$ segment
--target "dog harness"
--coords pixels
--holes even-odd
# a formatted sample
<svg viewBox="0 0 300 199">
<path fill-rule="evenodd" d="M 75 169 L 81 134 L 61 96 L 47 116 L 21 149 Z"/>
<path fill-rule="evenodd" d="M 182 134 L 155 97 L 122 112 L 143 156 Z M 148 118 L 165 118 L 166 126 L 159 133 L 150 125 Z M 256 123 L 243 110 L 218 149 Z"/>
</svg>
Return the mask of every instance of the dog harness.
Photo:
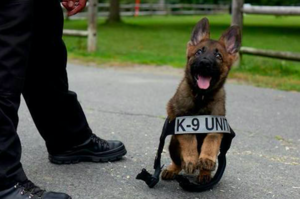
<svg viewBox="0 0 300 199">
<path fill-rule="evenodd" d="M 220 148 L 220 152 L 218 156 L 218 167 L 216 172 L 214 176 L 211 181 L 205 184 L 198 184 L 189 181 L 189 179 L 182 175 L 176 175 L 175 179 L 184 190 L 192 192 L 200 192 L 208 190 L 213 188 L 221 179 L 225 170 L 226 166 L 226 154 L 229 149 L 231 145 L 232 140 L 235 136 L 234 132 L 229 125 L 225 117 L 223 116 L 201 115 L 199 116 L 188 116 L 178 117 L 174 120 L 170 121 L 169 118 L 166 119 L 164 124 L 160 138 L 159 146 L 157 151 L 154 163 L 154 168 L 155 172 L 152 176 L 146 169 L 142 169 L 142 172 L 137 175 L 136 179 L 140 180 L 145 181 L 149 188 L 153 188 L 159 181 L 160 174 L 164 166 L 165 165 L 161 166 L 161 154 L 163 150 L 165 142 L 166 137 L 170 135 L 185 134 L 197 134 L 220 133 L 224 134 L 221 144 Z"/>
</svg>

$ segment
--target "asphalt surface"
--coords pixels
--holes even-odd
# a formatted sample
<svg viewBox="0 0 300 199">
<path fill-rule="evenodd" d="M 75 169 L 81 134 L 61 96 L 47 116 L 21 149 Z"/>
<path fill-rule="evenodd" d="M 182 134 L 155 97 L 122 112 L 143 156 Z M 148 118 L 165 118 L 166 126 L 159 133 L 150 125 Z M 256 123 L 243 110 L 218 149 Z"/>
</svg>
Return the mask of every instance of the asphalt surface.
<svg viewBox="0 0 300 199">
<path fill-rule="evenodd" d="M 122 161 L 114 163 L 84 163 L 60 166 L 49 163 L 44 142 L 38 133 L 24 103 L 22 103 L 20 110 L 20 123 L 18 131 L 22 141 L 23 149 L 22 163 L 28 176 L 37 184 L 50 190 L 65 192 L 79 199 L 122 198 L 180 198 L 203 199 L 207 198 L 230 199 L 274 198 L 281 199 L 300 199 L 300 93 L 286 92 L 243 85 L 227 84 L 227 119 L 237 134 L 227 155 L 228 163 L 225 173 L 221 181 L 213 190 L 201 193 L 191 193 L 183 191 L 176 182 L 168 182 L 162 181 L 153 189 L 149 189 L 143 182 L 135 180 L 136 175 L 145 167 L 152 172 L 153 162 L 164 120 L 166 103 L 174 93 L 181 78 L 175 75 L 161 75 L 150 73 L 69 65 L 69 73 L 70 89 L 76 91 L 78 95 L 94 133 L 104 138 L 111 139 L 120 139 L 127 145 L 128 153 Z M 170 163 L 167 146 L 162 161 L 165 165 Z"/>
</svg>

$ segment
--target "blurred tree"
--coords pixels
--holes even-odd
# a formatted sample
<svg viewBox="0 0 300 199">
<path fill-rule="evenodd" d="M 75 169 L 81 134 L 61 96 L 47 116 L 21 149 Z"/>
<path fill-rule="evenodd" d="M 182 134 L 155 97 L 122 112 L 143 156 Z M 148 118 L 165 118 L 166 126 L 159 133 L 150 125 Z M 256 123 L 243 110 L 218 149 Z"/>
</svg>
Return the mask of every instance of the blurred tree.
<svg viewBox="0 0 300 199">
<path fill-rule="evenodd" d="M 110 4 L 109 15 L 107 21 L 109 23 L 119 23 L 121 22 L 120 9 L 120 0 L 109 0 Z"/>
<path fill-rule="evenodd" d="M 158 4 L 159 4 L 161 10 L 164 10 L 165 8 L 166 0 L 158 0 Z"/>
</svg>

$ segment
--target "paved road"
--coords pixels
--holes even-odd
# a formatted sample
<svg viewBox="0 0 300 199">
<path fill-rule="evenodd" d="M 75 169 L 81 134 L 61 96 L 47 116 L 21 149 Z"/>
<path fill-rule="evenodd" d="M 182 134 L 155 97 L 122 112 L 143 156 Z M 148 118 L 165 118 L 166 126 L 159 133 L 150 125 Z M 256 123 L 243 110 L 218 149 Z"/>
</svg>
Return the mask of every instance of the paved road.
<svg viewBox="0 0 300 199">
<path fill-rule="evenodd" d="M 228 154 L 228 167 L 220 183 L 213 190 L 202 193 L 190 193 L 182 191 L 176 182 L 166 182 L 162 181 L 153 189 L 149 189 L 143 182 L 135 180 L 135 176 L 144 167 L 152 171 L 152 164 L 163 122 L 162 116 L 166 116 L 165 107 L 168 100 L 173 94 L 180 80 L 179 76 L 153 74 L 130 71 L 122 71 L 115 69 L 106 69 L 69 65 L 70 88 L 78 93 L 80 101 L 85 109 L 90 125 L 96 134 L 105 138 L 124 140 L 129 152 L 124 160 L 113 164 L 109 163 L 105 164 L 85 163 L 61 166 L 50 164 L 47 159 L 47 153 L 43 141 L 36 130 L 25 105 L 21 105 L 19 132 L 23 146 L 23 155 L 22 159 L 25 170 L 32 180 L 42 186 L 52 190 L 69 192 L 75 199 L 128 198 L 180 198 L 203 199 L 207 198 L 230 199 L 251 199 L 255 198 L 300 199 L 300 194 L 300 93 L 295 93 L 230 84 L 226 85 L 228 118 L 237 135 Z M 163 153 L 163 163 L 170 163 L 167 153 Z"/>
</svg>

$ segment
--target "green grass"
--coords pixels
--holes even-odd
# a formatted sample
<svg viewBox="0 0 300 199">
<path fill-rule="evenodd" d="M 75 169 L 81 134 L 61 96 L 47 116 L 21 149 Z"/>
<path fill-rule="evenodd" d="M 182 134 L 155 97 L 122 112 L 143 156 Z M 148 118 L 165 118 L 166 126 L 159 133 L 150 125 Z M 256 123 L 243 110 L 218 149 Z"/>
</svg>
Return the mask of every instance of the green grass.
<svg viewBox="0 0 300 199">
<path fill-rule="evenodd" d="M 164 65 L 168 65 L 176 67 L 184 67 L 186 62 L 185 57 L 186 44 L 189 39 L 193 27 L 202 16 L 167 16 L 163 17 L 140 17 L 136 18 L 130 17 L 123 18 L 124 23 L 116 25 L 105 24 L 103 19 L 99 19 L 98 42 L 98 50 L 94 53 L 86 53 L 86 38 L 64 37 L 71 58 L 76 58 L 85 61 L 89 61 L 101 64 L 113 63 L 114 64 L 128 64 L 132 63 L 139 64 Z M 243 46 L 284 51 L 300 52 L 300 17 L 285 17 L 246 15 L 244 19 L 243 38 Z M 230 77 L 245 82 L 259 86 L 290 90 L 300 91 L 300 62 L 285 61 L 244 55 L 241 67 L 232 69 Z M 230 23 L 230 15 L 216 15 L 214 16 L 208 16 L 211 26 L 211 38 L 218 39 L 222 32 L 226 30 Z M 82 20 L 65 21 L 65 28 L 72 29 L 81 29 L 86 30 L 87 26 L 86 21 Z"/>
</svg>

